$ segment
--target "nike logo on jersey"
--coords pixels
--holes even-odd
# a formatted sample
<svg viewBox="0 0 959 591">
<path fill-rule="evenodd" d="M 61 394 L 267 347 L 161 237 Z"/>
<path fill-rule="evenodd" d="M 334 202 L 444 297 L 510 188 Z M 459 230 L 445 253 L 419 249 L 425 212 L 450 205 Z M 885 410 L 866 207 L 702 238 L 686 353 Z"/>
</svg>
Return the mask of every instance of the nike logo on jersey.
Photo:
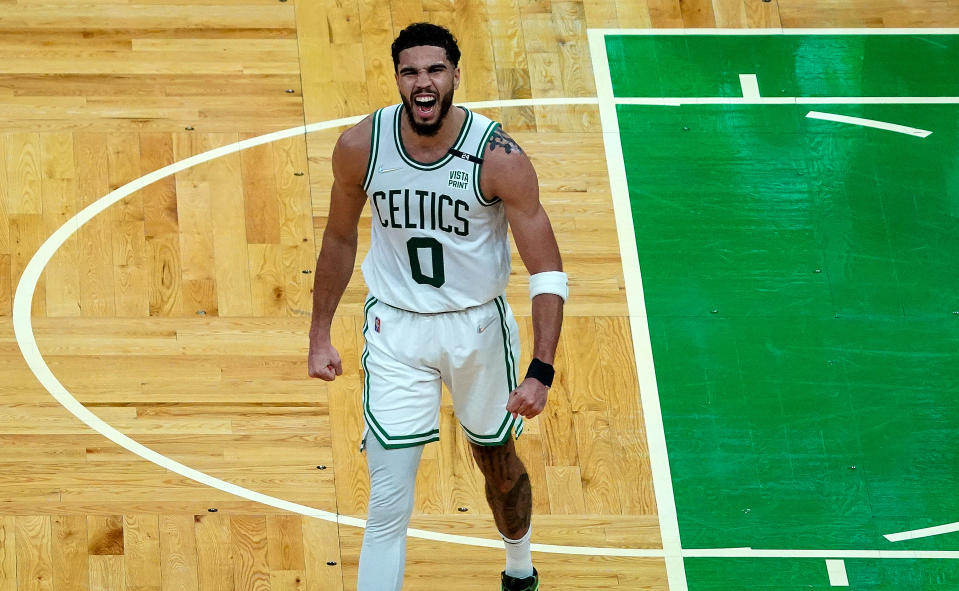
<svg viewBox="0 0 959 591">
<path fill-rule="evenodd" d="M 478 328 L 478 333 L 480 334 L 484 332 L 496 319 L 496 317 L 493 317 L 488 321 L 484 324 L 481 324 Z"/>
<path fill-rule="evenodd" d="M 383 167 L 379 168 L 377 172 L 380 173 L 387 173 L 399 170 L 401 169 L 399 167 L 391 168 L 381 168 Z"/>
</svg>

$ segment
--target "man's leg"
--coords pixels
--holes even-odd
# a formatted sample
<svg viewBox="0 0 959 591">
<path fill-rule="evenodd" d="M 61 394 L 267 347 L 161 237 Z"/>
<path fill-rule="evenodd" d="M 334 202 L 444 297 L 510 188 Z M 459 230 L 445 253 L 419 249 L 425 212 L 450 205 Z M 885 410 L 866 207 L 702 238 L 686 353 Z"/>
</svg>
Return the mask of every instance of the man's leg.
<svg viewBox="0 0 959 591">
<path fill-rule="evenodd" d="M 526 469 L 516 453 L 512 438 L 507 438 L 506 444 L 498 446 L 482 446 L 471 443 L 473 456 L 486 479 L 485 492 L 497 526 L 506 544 L 507 560 L 506 575 L 518 579 L 522 579 L 532 576 L 534 572 L 531 558 L 529 537 L 532 502 L 530 481 Z"/>
<path fill-rule="evenodd" d="M 406 547 L 406 532 L 414 504 L 415 479 L 423 449 L 423 445 L 386 450 L 372 433 L 367 436 L 366 451 L 371 483 L 370 492 L 369 515 L 360 556 L 357 591 L 400 591 L 403 583 Z"/>
</svg>

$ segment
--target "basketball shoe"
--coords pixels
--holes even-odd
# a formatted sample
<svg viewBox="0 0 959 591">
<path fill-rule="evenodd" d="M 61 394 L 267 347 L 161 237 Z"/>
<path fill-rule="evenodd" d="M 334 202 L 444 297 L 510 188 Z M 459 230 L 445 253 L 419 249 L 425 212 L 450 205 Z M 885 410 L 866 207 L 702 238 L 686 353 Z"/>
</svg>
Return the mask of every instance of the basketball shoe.
<svg viewBox="0 0 959 591">
<path fill-rule="evenodd" d="M 533 575 L 529 577 L 520 579 L 502 573 L 502 582 L 501 591 L 538 591 L 539 587 L 539 578 L 536 570 L 534 567 Z"/>
</svg>

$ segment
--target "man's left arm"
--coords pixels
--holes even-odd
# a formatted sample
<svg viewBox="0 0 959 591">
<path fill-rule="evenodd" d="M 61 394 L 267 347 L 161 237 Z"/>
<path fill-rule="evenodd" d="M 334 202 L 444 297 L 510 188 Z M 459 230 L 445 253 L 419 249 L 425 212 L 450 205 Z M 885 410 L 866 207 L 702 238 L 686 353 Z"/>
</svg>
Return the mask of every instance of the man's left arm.
<svg viewBox="0 0 959 591">
<path fill-rule="evenodd" d="M 522 260 L 531 278 L 533 334 L 533 361 L 523 382 L 511 393 L 507 411 L 530 418 L 540 414 L 545 406 L 553 375 L 553 363 L 561 329 L 566 291 L 566 277 L 562 270 L 562 260 L 549 218 L 540 201 L 537 176 L 530 160 L 513 139 L 499 128 L 493 134 L 484 152 L 484 172 L 482 180 L 484 194 L 499 197 L 503 202 L 513 237 Z"/>
</svg>

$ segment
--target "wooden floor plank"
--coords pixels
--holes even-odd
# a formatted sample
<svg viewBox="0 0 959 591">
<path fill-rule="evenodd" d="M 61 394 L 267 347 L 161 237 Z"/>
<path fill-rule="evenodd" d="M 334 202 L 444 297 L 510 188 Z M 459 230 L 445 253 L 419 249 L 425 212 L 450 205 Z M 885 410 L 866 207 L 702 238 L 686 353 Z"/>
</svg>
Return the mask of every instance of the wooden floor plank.
<svg viewBox="0 0 959 591">
<path fill-rule="evenodd" d="M 679 0 L 647 0 L 649 13 L 650 25 L 655 28 L 682 28 L 684 24 Z"/>
<path fill-rule="evenodd" d="M 652 21 L 652 10 L 650 0 L 625 1 L 619 0 L 616 5 L 619 28 L 649 28 L 653 26 Z"/>
<path fill-rule="evenodd" d="M 213 234 L 210 230 L 211 209 L 211 189 L 202 166 L 184 171 L 176 176 L 177 210 L 179 229 L 179 243 L 181 274 L 181 291 L 179 315 L 201 314 L 208 316 L 218 316 L 218 307 Z M 193 134 L 174 134 L 174 159 L 180 160 L 203 152 L 201 140 Z"/>
<path fill-rule="evenodd" d="M 78 235 L 79 247 L 80 305 L 83 316 L 96 317 L 113 317 L 116 313 L 114 270 L 112 259 L 112 236 L 110 232 L 114 215 L 113 210 L 107 210 L 80 228 Z M 108 160 L 108 150 L 107 137 L 100 133 L 74 133 L 74 152 L 77 165 L 79 207 L 85 207 L 109 193 Z"/>
<path fill-rule="evenodd" d="M 142 514 L 129 514 L 124 516 L 124 527 L 125 545 L 124 560 L 125 582 L 127 589 L 134 591 L 161 591 L 162 583 L 161 572 L 159 520 L 158 515 Z"/>
<path fill-rule="evenodd" d="M 12 262 L 10 254 L 0 254 L 0 317 L 9 317 L 12 313 L 12 302 L 13 298 L 12 287 L 12 270 L 11 266 Z"/>
<path fill-rule="evenodd" d="M 266 516 L 258 515 L 256 516 L 231 516 L 230 521 L 234 562 L 234 580 L 238 589 L 254 591 L 270 591 L 270 568 L 267 553 L 268 541 Z"/>
<path fill-rule="evenodd" d="M 44 223 L 41 214 L 12 214 L 9 220 L 10 239 L 12 244 L 11 261 L 11 285 L 17 285 L 27 265 L 42 243 L 44 236 Z M 37 284 L 32 301 L 31 314 L 35 316 L 47 316 L 46 301 L 45 279 L 41 277 Z"/>
<path fill-rule="evenodd" d="M 389 4 L 376 0 L 357 0 L 357 8 L 362 29 L 363 52 L 366 72 L 365 76 L 368 101 L 371 108 L 378 108 L 396 101 L 396 92 L 393 63 L 391 58 L 390 47 L 394 37 L 391 25 L 392 21 Z"/>
<path fill-rule="evenodd" d="M 339 529 L 336 523 L 318 519 L 304 519 L 302 522 L 306 583 L 305 591 L 341 591 L 344 587 L 340 551 Z"/>
<path fill-rule="evenodd" d="M 231 545 L 231 539 L 230 516 L 223 514 L 209 513 L 204 515 L 196 515 L 194 523 L 194 528 L 196 539 L 197 568 L 199 588 L 203 590 L 220 591 L 232 591 L 236 589 L 234 577 L 234 558 Z"/>
<path fill-rule="evenodd" d="M 150 281 L 147 275 L 147 257 L 145 239 L 143 196 L 138 192 L 128 196 L 112 207 L 115 226 L 112 233 L 112 257 L 117 288 L 115 293 L 117 315 L 124 317 L 138 317 L 148 315 L 149 305 L 148 294 Z M 139 137 L 135 134 L 114 134 L 107 137 L 109 182 L 112 191 L 141 176 Z"/>
<path fill-rule="evenodd" d="M 578 466 L 548 466 L 546 470 L 546 478 L 548 485 L 550 513 L 555 514 L 586 514 L 585 500 L 582 488 L 582 481 L 581 472 Z"/>
<path fill-rule="evenodd" d="M 252 147 L 240 153 L 241 162 L 245 216 L 246 237 L 248 244 L 275 244 L 280 242 L 279 210 L 275 198 L 276 191 L 273 176 L 274 167 L 272 145 Z"/>
<path fill-rule="evenodd" d="M 194 516 L 186 514 L 169 514 L 160 516 L 158 525 L 159 535 L 160 561 L 162 591 L 198 591 L 199 587 L 198 576 L 198 559 L 194 529 Z"/>
<path fill-rule="evenodd" d="M 125 540 L 123 518 L 120 514 L 109 516 L 90 516 L 87 520 L 87 539 L 88 553 L 92 556 L 104 556 L 111 555 L 120 556 L 124 554 Z"/>
<path fill-rule="evenodd" d="M 269 560 L 271 571 L 303 571 L 305 567 L 305 560 L 302 521 L 301 517 L 297 515 L 267 517 L 267 539 L 269 550 Z"/>
<path fill-rule="evenodd" d="M 747 26 L 751 28 L 778 28 L 782 26 L 780 18 L 780 13 L 777 3 L 772 1 L 758 0 L 744 0 Z"/>
<path fill-rule="evenodd" d="M 689 28 L 708 28 L 715 27 L 717 23 L 714 15 L 713 4 L 713 0 L 679 0 L 680 8 L 682 15 L 684 25 Z M 729 2 L 719 2 L 718 4 L 723 6 L 729 4 Z"/>
<path fill-rule="evenodd" d="M 81 515 L 62 515 L 51 517 L 53 569 L 55 573 L 54 587 L 56 591 L 85 591 L 89 589 L 89 568 L 87 534 L 87 519 Z"/>
<path fill-rule="evenodd" d="M 17 587 L 17 559 L 16 536 L 17 526 L 15 517 L 11 515 L 0 516 L 0 590 L 5 591 L 16 591 Z"/>
<path fill-rule="evenodd" d="M 747 11 L 746 4 L 747 0 L 724 0 L 715 4 L 715 24 L 720 27 L 727 28 L 745 28 L 747 25 Z"/>
<path fill-rule="evenodd" d="M 78 206 L 75 159 L 73 152 L 73 136 L 69 133 L 41 134 L 42 167 L 43 171 L 42 186 L 43 234 L 48 236 L 62 226 L 79 211 Z M 81 315 L 80 251 L 78 238 L 75 234 L 66 240 L 49 263 L 46 281 L 46 307 L 49 315 L 75 317 Z"/>
<path fill-rule="evenodd" d="M 29 591 L 52 591 L 54 587 L 54 576 L 51 543 L 52 534 L 50 517 L 37 515 L 20 515 L 15 518 L 16 530 L 15 536 L 16 544 L 16 569 L 17 589 Z"/>
<path fill-rule="evenodd" d="M 8 186 L 6 190 L 7 204 L 8 215 L 23 214 L 42 214 L 41 181 L 41 151 L 39 133 L 15 133 L 7 135 L 5 143 L 6 151 L 5 157 L 6 175 Z"/>
<path fill-rule="evenodd" d="M 8 203 L 9 199 L 9 184 L 7 178 L 6 155 L 6 138 L 7 134 L 0 133 L 0 253 L 9 256 L 11 248 L 9 232 L 9 215 L 8 211 L 9 207 Z"/>
<path fill-rule="evenodd" d="M 89 556 L 89 573 L 90 587 L 92 590 L 113 591 L 126 591 L 125 576 L 125 565 L 123 556 L 105 555 Z"/>
</svg>

